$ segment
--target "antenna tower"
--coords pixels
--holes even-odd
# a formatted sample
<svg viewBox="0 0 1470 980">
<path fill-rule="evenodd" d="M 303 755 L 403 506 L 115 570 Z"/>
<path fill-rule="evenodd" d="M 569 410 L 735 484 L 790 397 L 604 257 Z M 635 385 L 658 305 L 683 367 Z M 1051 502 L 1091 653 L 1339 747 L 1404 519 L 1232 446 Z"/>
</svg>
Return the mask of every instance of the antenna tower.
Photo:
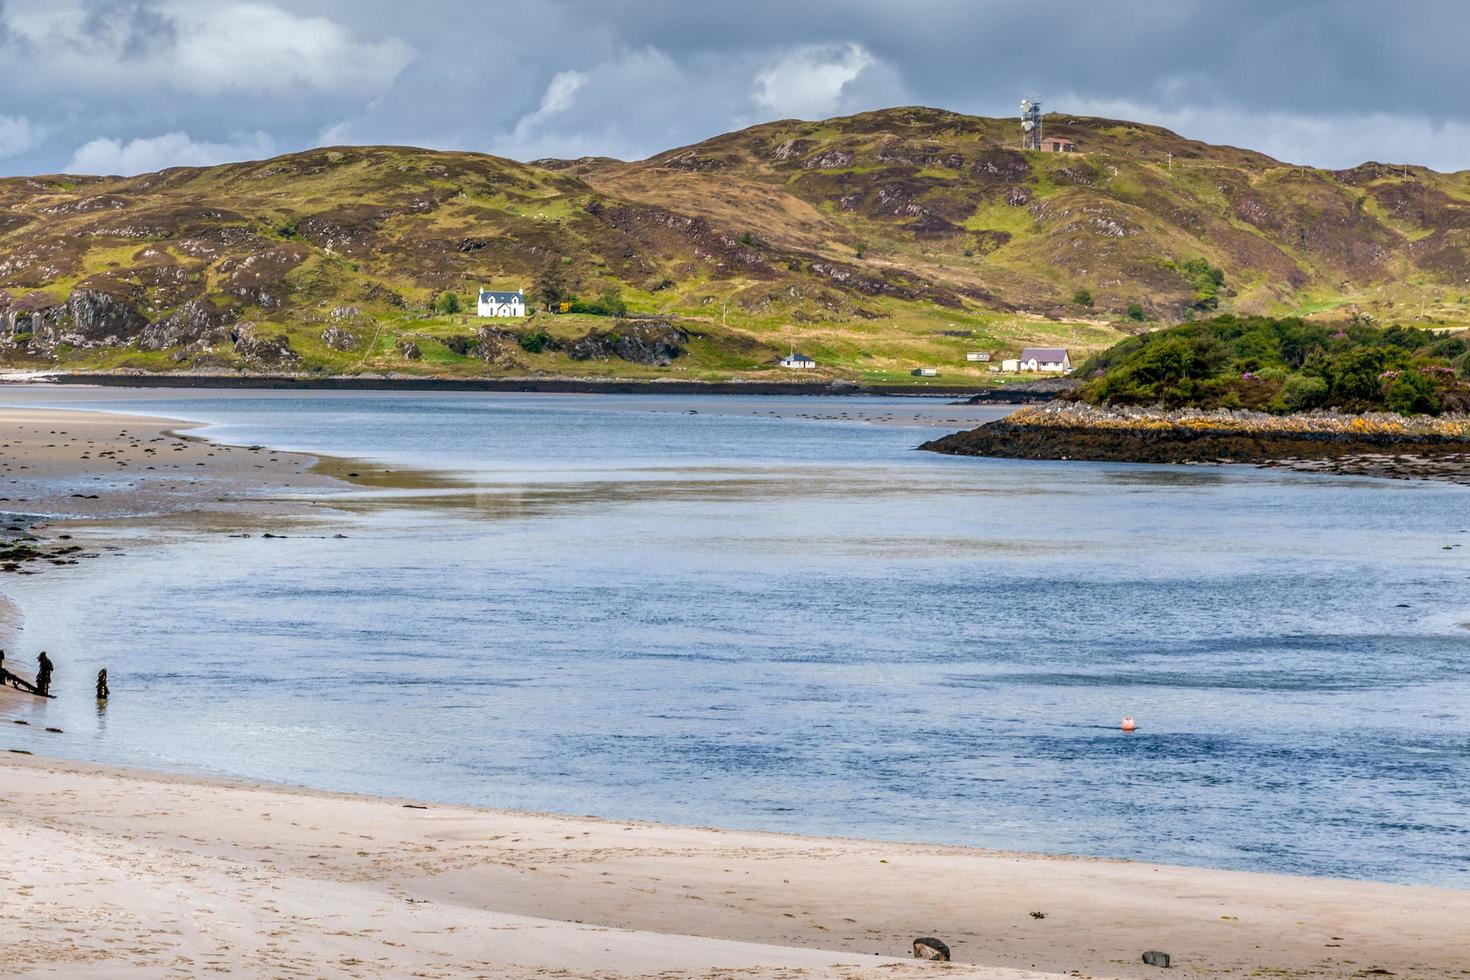
<svg viewBox="0 0 1470 980">
<path fill-rule="evenodd" d="M 1022 137 L 1022 149 L 1040 150 L 1043 134 L 1043 123 L 1042 110 L 1040 101 L 1024 99 L 1020 102 Z"/>
</svg>

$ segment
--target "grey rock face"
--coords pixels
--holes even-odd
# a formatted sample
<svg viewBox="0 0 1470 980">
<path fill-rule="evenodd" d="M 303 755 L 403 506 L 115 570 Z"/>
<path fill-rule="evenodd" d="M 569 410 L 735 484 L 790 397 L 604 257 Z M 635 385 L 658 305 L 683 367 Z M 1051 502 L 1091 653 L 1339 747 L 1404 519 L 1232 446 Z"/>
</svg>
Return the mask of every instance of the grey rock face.
<svg viewBox="0 0 1470 980">
<path fill-rule="evenodd" d="M 136 338 L 149 323 L 126 299 L 102 291 L 78 288 L 72 292 L 66 305 L 71 321 L 53 341 L 84 346 L 125 344 Z"/>
<path fill-rule="evenodd" d="M 232 334 L 235 353 L 242 359 L 252 364 L 261 365 L 282 365 L 300 360 L 298 353 L 292 348 L 288 337 L 283 334 L 261 334 L 254 323 L 243 323 Z"/>
<path fill-rule="evenodd" d="M 147 326 L 139 335 L 139 346 L 145 350 L 157 350 L 203 343 L 207 346 L 227 341 L 229 335 L 225 327 L 226 318 L 209 300 L 195 299 L 186 303 L 173 313 Z"/>
<path fill-rule="evenodd" d="M 606 359 L 615 356 L 633 363 L 655 366 L 666 366 L 683 353 L 688 342 L 688 335 L 674 326 L 664 323 L 647 323 L 619 320 L 610 331 L 593 331 L 567 348 L 568 356 L 574 360 Z"/>
<path fill-rule="evenodd" d="M 358 346 L 360 339 L 356 333 L 339 326 L 330 326 L 322 332 L 321 339 L 326 346 L 337 351 L 346 351 L 351 350 Z"/>
</svg>

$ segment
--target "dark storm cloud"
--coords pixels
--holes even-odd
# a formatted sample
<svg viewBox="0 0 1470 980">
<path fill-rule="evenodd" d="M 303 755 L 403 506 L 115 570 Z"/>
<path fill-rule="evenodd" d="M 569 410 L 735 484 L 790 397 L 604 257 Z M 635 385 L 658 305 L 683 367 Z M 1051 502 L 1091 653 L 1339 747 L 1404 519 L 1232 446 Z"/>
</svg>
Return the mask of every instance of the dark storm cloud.
<svg viewBox="0 0 1470 980">
<path fill-rule="evenodd" d="M 1470 37 L 1470 5 L 1443 0 L 1391 4 L 1380 0 L 1129 0 L 846 0 L 749 0 L 740 4 L 657 0 L 418 0 L 0 0 L 0 47 L 29 66 L 9 84 L 0 107 L 0 166 L 13 173 L 74 166 L 134 168 L 293 149 L 322 142 L 389 142 L 478 149 L 526 158 L 600 153 L 634 158 L 769 118 L 834 114 L 900 103 L 921 103 L 986 114 L 1010 114 L 1022 95 L 1042 97 L 1050 109 L 1136 118 L 1177 128 L 1189 136 L 1259 148 L 1286 159 L 1329 166 L 1410 158 L 1446 169 L 1470 167 L 1470 110 L 1460 98 L 1467 81 L 1461 53 Z"/>
</svg>

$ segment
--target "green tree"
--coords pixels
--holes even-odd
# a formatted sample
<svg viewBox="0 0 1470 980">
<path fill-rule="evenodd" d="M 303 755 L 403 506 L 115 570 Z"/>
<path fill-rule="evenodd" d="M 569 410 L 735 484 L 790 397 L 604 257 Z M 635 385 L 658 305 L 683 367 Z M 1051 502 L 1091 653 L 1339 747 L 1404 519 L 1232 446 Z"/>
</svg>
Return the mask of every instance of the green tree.
<svg viewBox="0 0 1470 980">
<path fill-rule="evenodd" d="M 1281 394 L 1282 401 L 1287 410 L 1296 412 L 1307 411 L 1321 407 L 1326 402 L 1329 392 L 1327 383 L 1321 377 L 1299 374 L 1290 377 L 1284 382 Z"/>
<path fill-rule="evenodd" d="M 1092 307 L 1094 302 L 1093 296 L 1089 289 L 1085 288 L 1078 288 L 1073 295 L 1072 300 L 1074 304 L 1086 307 Z"/>
<path fill-rule="evenodd" d="M 532 331 L 519 335 L 517 339 L 519 346 L 528 353 L 539 354 L 550 344 L 552 339 L 548 333 L 543 328 L 538 328 Z"/>
<path fill-rule="evenodd" d="M 1385 353 L 1382 348 L 1360 347 L 1347 350 L 1329 359 L 1326 370 L 1329 378 L 1333 403 L 1340 404 L 1377 401 L 1380 391 L 1380 378 L 1385 368 Z"/>
<path fill-rule="evenodd" d="M 1128 306 L 1126 312 L 1127 317 L 1132 320 L 1138 322 L 1144 321 L 1146 314 L 1144 309 L 1141 304 L 1133 303 Z"/>
<path fill-rule="evenodd" d="M 535 280 L 533 289 L 539 302 L 548 308 L 555 304 L 569 299 L 568 290 L 560 262 L 553 261 L 547 263 Z"/>
<path fill-rule="evenodd" d="M 620 317 L 627 315 L 627 305 L 616 286 L 606 288 L 599 298 L 598 305 L 604 315 Z"/>
<path fill-rule="evenodd" d="M 1225 281 L 1225 276 L 1222 269 L 1210 265 L 1202 256 L 1188 260 L 1179 268 L 1191 285 L 1193 292 L 1191 305 L 1195 310 L 1204 311 L 1217 309 L 1219 305 L 1219 293 Z"/>
<path fill-rule="evenodd" d="M 441 314 L 456 314 L 461 312 L 462 306 L 458 295 L 451 291 L 445 291 L 435 301 L 433 305 L 434 311 Z"/>
<path fill-rule="evenodd" d="M 1440 398 L 1431 381 L 1422 373 L 1416 370 L 1402 372 L 1390 382 L 1384 398 L 1386 407 L 1391 411 L 1404 415 L 1437 413 L 1440 408 Z"/>
</svg>

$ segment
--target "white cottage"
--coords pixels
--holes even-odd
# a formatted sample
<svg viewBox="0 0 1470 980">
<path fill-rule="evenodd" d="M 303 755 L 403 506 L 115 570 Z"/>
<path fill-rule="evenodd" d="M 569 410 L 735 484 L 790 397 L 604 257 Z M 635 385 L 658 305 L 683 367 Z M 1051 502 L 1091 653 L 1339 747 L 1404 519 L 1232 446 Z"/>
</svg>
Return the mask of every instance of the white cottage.
<svg viewBox="0 0 1470 980">
<path fill-rule="evenodd" d="M 810 370 L 815 368 L 816 364 L 815 360 L 803 354 L 793 352 L 789 355 L 778 362 L 780 366 L 787 369 L 804 370 Z"/>
<path fill-rule="evenodd" d="M 1068 353 L 1065 349 L 1055 348 L 1024 348 L 1019 359 L 1019 370 L 1023 372 L 1066 373 L 1072 369 Z"/>
<path fill-rule="evenodd" d="M 477 311 L 479 317 L 526 317 L 526 305 L 524 293 L 520 290 L 511 292 L 486 290 L 482 288 L 479 293 Z"/>
</svg>

